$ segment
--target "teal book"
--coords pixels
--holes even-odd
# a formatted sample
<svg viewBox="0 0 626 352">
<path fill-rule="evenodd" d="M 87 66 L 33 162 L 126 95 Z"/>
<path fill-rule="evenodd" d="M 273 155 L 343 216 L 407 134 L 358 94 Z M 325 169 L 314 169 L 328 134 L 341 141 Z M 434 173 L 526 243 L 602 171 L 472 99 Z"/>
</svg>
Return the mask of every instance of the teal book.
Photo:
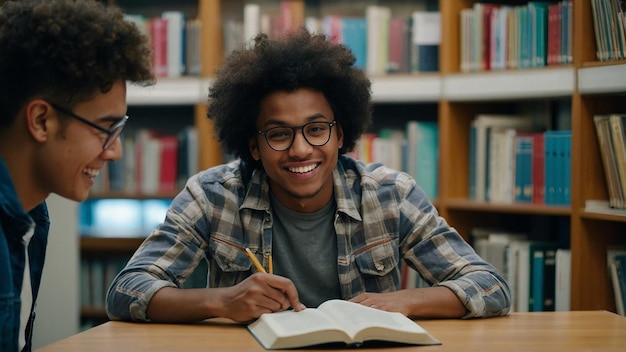
<svg viewBox="0 0 626 352">
<path fill-rule="evenodd" d="M 526 133 L 518 133 L 514 139 L 515 157 L 514 175 L 515 179 L 514 186 L 514 202 L 532 202 L 532 161 L 533 139 L 533 135 Z"/>
<path fill-rule="evenodd" d="M 341 17 L 341 31 L 343 43 L 345 45 L 351 50 L 356 59 L 355 66 L 363 70 L 366 68 L 367 45 L 366 30 L 367 27 L 365 18 L 361 18 Z"/>
<path fill-rule="evenodd" d="M 556 270 L 555 272 L 556 258 L 556 254 L 557 244 L 552 242 L 539 242 L 531 241 L 529 251 L 530 271 L 528 311 L 554 311 Z"/>
<path fill-rule="evenodd" d="M 407 123 L 407 133 L 409 153 L 409 158 L 414 158 L 407 163 L 409 168 L 408 173 L 415 177 L 416 182 L 424 191 L 431 200 L 438 196 L 437 187 L 438 189 L 438 126 L 436 122 L 426 121 L 411 121 Z"/>
</svg>

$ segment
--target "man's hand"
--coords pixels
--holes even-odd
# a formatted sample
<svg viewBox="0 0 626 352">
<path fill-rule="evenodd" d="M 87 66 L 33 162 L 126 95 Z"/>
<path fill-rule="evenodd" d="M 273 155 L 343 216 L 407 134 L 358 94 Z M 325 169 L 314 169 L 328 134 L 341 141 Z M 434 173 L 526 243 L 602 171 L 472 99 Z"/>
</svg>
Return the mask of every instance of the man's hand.
<svg viewBox="0 0 626 352">
<path fill-rule="evenodd" d="M 446 287 L 436 287 L 408 289 L 386 293 L 363 293 L 349 300 L 350 301 L 374 308 L 392 312 L 399 312 L 411 318 L 459 318 L 465 315 L 467 311 L 465 307 L 459 299 L 451 290 Z"/>
<path fill-rule="evenodd" d="M 300 311 L 306 308 L 299 300 L 298 294 L 295 286 L 291 280 L 281 276 L 262 273 L 256 273 L 235 286 L 220 289 L 220 310 L 217 315 L 241 322 L 247 322 L 258 318 L 261 314 L 286 310 L 292 308 L 296 311 Z"/>
</svg>

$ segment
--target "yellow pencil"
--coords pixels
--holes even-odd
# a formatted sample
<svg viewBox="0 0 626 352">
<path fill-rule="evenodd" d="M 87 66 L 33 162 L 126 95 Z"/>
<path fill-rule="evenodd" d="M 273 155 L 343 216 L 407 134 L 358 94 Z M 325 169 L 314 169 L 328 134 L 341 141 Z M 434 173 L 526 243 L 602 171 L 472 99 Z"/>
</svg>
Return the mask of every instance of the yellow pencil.
<svg viewBox="0 0 626 352">
<path fill-rule="evenodd" d="M 253 264 L 259 272 L 267 273 L 266 271 L 254 255 L 249 248 L 245 248 L 247 256 L 249 257 Z"/>
<path fill-rule="evenodd" d="M 273 266 L 272 255 L 269 255 L 269 274 L 273 274 Z"/>
</svg>

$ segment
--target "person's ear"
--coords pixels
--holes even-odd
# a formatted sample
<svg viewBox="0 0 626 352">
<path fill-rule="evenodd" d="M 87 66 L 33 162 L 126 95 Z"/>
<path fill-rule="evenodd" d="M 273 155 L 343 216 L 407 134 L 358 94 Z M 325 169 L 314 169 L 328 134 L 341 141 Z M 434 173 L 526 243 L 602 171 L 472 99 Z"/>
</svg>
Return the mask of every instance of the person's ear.
<svg viewBox="0 0 626 352">
<path fill-rule="evenodd" d="M 249 150 L 251 155 L 254 160 L 259 161 L 260 159 L 260 152 L 258 147 L 257 138 L 251 137 L 248 142 L 249 146 Z"/>
<path fill-rule="evenodd" d="M 53 122 L 52 109 L 50 105 L 41 100 L 33 100 L 26 105 L 24 112 L 26 119 L 27 130 L 34 139 L 39 142 L 44 142 L 48 139 Z"/>
</svg>

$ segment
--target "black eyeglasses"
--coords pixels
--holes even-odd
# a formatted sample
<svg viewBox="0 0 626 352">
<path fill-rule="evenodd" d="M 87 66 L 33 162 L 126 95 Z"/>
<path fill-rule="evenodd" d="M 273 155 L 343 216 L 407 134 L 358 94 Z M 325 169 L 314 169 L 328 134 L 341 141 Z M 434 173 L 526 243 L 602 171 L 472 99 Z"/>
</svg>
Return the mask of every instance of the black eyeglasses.
<svg viewBox="0 0 626 352">
<path fill-rule="evenodd" d="M 332 128 L 336 123 L 336 121 L 328 122 L 315 121 L 299 126 L 292 127 L 288 126 L 273 127 L 263 131 L 258 131 L 258 133 L 264 136 L 268 145 L 275 151 L 283 151 L 289 149 L 293 143 L 295 138 L 295 134 L 297 130 L 301 130 L 305 140 L 312 146 L 324 146 L 330 139 Z"/>
<path fill-rule="evenodd" d="M 78 120 L 102 132 L 108 134 L 103 144 L 103 150 L 108 149 L 119 136 L 121 133 L 129 117 L 126 115 L 122 117 L 119 121 L 114 124 L 108 129 L 102 127 L 85 118 L 78 115 L 65 108 L 53 103 L 49 102 L 48 103 L 57 110 Z"/>
</svg>

